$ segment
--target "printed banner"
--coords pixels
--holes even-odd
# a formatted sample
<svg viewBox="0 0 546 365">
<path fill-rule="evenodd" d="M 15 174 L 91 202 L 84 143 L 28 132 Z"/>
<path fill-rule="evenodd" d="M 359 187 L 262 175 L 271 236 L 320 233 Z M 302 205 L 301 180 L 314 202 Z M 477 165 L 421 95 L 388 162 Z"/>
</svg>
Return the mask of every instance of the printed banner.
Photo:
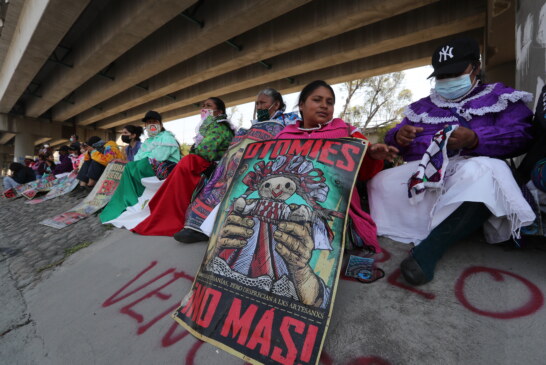
<svg viewBox="0 0 546 365">
<path fill-rule="evenodd" d="M 43 202 L 66 194 L 72 191 L 79 184 L 79 180 L 77 180 L 77 172 L 73 171 L 66 176 L 57 179 L 57 183 L 51 188 L 47 194 L 42 197 L 25 202 L 25 204 L 38 204 Z"/>
<path fill-rule="evenodd" d="M 285 364 L 316 364 L 324 341 L 333 305 L 344 246 L 346 222 L 352 190 L 367 144 L 365 140 L 345 138 L 321 140 L 271 140 L 249 144 L 242 155 L 240 164 L 222 201 L 205 257 L 190 291 L 172 317 L 194 335 L 252 363 Z"/>
<path fill-rule="evenodd" d="M 49 191 L 50 188 L 56 184 L 56 179 L 54 175 L 49 175 L 31 182 L 19 185 L 15 188 L 9 189 L 3 192 L 4 197 L 8 199 L 18 198 L 19 197 L 24 196 L 28 199 L 34 198 L 38 192 L 42 192 Z"/>
<path fill-rule="evenodd" d="M 281 122 L 273 121 L 257 122 L 244 134 L 235 136 L 232 141 L 229 148 L 219 162 L 210 179 L 193 200 L 186 212 L 185 228 L 189 228 L 201 232 L 200 226 L 210 213 L 222 200 L 241 159 L 244 150 L 247 145 L 253 142 L 272 139 L 285 127 Z"/>
<path fill-rule="evenodd" d="M 100 178 L 91 192 L 85 199 L 73 208 L 66 212 L 49 219 L 43 220 L 40 224 L 52 227 L 57 229 L 61 229 L 80 220 L 85 218 L 101 209 L 109 202 L 119 183 L 125 166 L 127 161 L 115 160 L 108 164 Z"/>
</svg>

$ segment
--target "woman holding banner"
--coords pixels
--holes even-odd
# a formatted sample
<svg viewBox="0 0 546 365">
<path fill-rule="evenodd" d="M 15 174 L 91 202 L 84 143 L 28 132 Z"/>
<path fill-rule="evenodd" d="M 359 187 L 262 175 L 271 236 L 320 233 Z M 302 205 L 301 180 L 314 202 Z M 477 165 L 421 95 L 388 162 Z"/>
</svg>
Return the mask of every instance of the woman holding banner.
<svg viewBox="0 0 546 365">
<path fill-rule="evenodd" d="M 304 304 L 323 308 L 329 301 L 330 290 L 308 264 L 314 250 L 327 249 L 328 244 L 322 239 L 317 239 L 316 235 L 323 237 L 325 230 L 320 228 L 321 224 L 316 218 L 316 214 L 311 214 L 314 222 L 311 229 L 308 222 L 300 224 L 296 221 L 284 222 L 272 228 L 273 236 L 272 244 L 260 241 L 255 233 L 259 228 L 255 221 L 237 213 L 238 209 L 245 213 L 248 207 L 236 207 L 243 203 L 236 201 L 234 207 L 234 213 L 229 215 L 216 243 L 215 251 L 211 253 L 209 262 L 214 265 L 223 263 L 218 259 L 225 260 L 224 272 L 231 270 L 237 273 L 225 275 L 244 275 L 247 281 L 260 280 L 262 273 L 258 268 L 272 265 L 270 272 L 274 272 L 275 288 L 277 282 L 289 277 L 297 297 Z M 341 119 L 333 117 L 335 97 L 332 87 L 323 81 L 317 80 L 306 86 L 300 94 L 298 105 L 302 119 L 287 127 L 276 136 L 277 139 L 326 139 L 352 137 L 366 139 L 357 129 L 347 124 Z M 375 225 L 368 214 L 362 210 L 357 190 L 353 189 L 349 214 L 357 231 L 362 237 L 366 245 L 377 252 L 381 251 L 377 241 Z M 357 178 L 364 180 L 369 179 L 383 168 L 383 160 L 392 160 L 399 151 L 395 148 L 380 144 L 370 145 Z M 277 181 L 268 185 L 274 186 L 279 185 L 279 189 L 292 186 L 289 178 L 281 184 Z M 268 189 L 266 180 L 259 189 Z M 247 252 L 249 247 L 255 247 L 255 253 Z M 285 157 L 289 159 L 302 157 L 296 155 Z M 293 290 L 285 290 L 288 296 Z M 307 186 L 310 190 L 315 183 Z M 259 175 L 260 170 L 256 170 L 255 175 Z M 305 211 L 302 206 L 299 210 Z"/>
</svg>

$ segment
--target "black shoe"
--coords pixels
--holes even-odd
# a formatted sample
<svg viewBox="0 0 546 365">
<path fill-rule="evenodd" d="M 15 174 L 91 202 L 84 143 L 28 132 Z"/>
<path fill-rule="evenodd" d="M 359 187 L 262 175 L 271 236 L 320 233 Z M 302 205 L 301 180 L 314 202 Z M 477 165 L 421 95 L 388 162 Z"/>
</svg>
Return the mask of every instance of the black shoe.
<svg viewBox="0 0 546 365">
<path fill-rule="evenodd" d="M 190 244 L 191 243 L 201 242 L 205 242 L 209 240 L 209 236 L 206 235 L 200 232 L 190 229 L 185 228 L 180 231 L 174 234 L 174 239 L 182 243 Z"/>
<path fill-rule="evenodd" d="M 410 284 L 415 286 L 422 285 L 432 280 L 432 278 L 428 278 L 423 270 L 414 257 L 410 256 L 401 262 L 400 266 L 402 275 L 406 281 Z"/>
</svg>

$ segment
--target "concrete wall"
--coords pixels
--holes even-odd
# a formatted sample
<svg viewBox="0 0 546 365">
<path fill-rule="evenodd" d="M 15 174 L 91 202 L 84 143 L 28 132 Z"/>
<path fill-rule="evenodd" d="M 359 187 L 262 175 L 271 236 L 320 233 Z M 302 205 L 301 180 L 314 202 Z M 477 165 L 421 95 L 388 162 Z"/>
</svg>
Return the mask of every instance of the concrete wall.
<svg viewBox="0 0 546 365">
<path fill-rule="evenodd" d="M 533 110 L 536 105 L 539 92 L 545 83 L 546 79 L 546 0 L 520 0 L 517 2 L 516 15 L 516 88 L 530 92 L 535 95 Z"/>
</svg>

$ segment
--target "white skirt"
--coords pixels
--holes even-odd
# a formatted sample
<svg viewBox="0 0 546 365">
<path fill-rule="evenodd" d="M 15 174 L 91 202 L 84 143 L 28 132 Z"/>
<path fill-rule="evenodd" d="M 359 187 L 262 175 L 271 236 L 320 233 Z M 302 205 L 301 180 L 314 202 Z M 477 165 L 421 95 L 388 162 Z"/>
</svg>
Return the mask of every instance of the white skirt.
<svg viewBox="0 0 546 365">
<path fill-rule="evenodd" d="M 504 161 L 487 157 L 475 157 L 469 158 L 457 157 L 451 159 L 446 169 L 442 189 L 427 189 L 424 199 L 415 205 L 409 203 L 407 181 L 417 169 L 419 161 L 415 161 L 378 173 L 368 184 L 368 191 L 371 215 L 377 226 L 379 236 L 384 236 L 400 242 L 418 244 L 429 235 L 431 231 L 443 221 L 464 202 L 483 202 L 493 214 L 484 225 L 484 232 L 487 242 L 496 243 L 508 240 L 512 234 L 518 238 L 520 228 L 534 222 L 535 215 L 532 209 L 523 197 L 519 188 L 513 177 L 510 169 Z"/>
</svg>

